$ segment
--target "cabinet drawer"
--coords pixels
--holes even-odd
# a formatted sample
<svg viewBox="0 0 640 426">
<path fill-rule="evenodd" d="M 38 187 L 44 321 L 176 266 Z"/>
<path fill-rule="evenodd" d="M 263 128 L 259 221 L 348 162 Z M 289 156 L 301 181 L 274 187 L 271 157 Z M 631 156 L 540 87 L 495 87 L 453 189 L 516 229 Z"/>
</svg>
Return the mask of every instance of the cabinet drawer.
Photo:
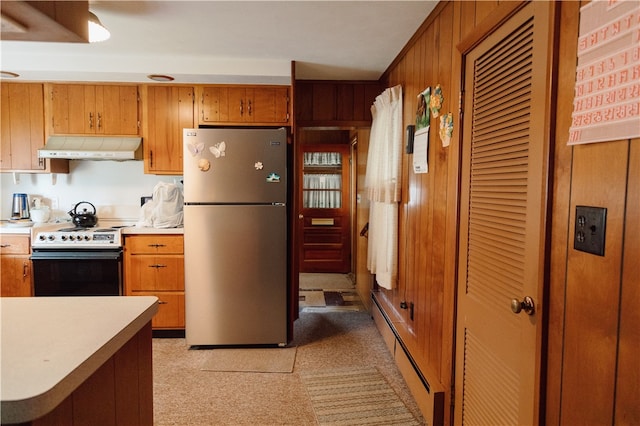
<svg viewBox="0 0 640 426">
<path fill-rule="evenodd" d="M 125 267 L 129 267 L 127 285 L 130 291 L 134 292 L 143 291 L 184 291 L 184 257 L 181 255 L 135 255 L 129 257 Z"/>
<path fill-rule="evenodd" d="M 125 240 L 125 249 L 131 254 L 183 254 L 183 235 L 145 235 L 143 236 L 127 236 Z"/>
<path fill-rule="evenodd" d="M 184 294 L 178 293 L 156 293 L 148 292 L 135 295 L 148 296 L 156 296 L 159 300 L 158 311 L 152 320 L 152 329 L 185 329 L 185 301 Z"/>
<path fill-rule="evenodd" d="M 26 235 L 10 235 L 4 234 L 0 236 L 0 254 L 30 254 L 30 237 Z"/>
</svg>

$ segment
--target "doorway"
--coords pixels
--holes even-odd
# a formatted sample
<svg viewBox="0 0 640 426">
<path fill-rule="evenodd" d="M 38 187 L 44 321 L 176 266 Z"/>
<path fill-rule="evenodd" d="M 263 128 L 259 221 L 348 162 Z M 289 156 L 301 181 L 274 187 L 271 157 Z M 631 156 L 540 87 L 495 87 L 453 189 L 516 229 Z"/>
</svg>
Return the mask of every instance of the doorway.
<svg viewBox="0 0 640 426">
<path fill-rule="evenodd" d="M 298 214 L 298 235 L 299 273 L 335 273 L 346 274 L 351 273 L 351 170 L 349 132 L 345 130 L 300 130 L 299 134 L 298 157 Z"/>
</svg>

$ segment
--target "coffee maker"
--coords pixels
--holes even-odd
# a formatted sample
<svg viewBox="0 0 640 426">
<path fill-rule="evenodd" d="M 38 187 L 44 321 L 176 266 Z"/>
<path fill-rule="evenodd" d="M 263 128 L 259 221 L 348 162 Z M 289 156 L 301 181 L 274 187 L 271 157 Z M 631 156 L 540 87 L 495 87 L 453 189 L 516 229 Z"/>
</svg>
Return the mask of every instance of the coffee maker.
<svg viewBox="0 0 640 426">
<path fill-rule="evenodd" d="M 30 217 L 28 201 L 28 195 L 24 193 L 13 193 L 13 199 L 11 217 L 12 220 L 18 220 L 29 219 Z"/>
</svg>

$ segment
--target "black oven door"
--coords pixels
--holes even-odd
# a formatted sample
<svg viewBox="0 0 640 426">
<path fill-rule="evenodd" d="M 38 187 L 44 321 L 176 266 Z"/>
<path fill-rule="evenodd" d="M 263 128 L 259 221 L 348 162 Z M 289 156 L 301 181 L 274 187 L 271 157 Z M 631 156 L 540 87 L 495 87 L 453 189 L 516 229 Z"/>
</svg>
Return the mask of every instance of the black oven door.
<svg viewBox="0 0 640 426">
<path fill-rule="evenodd" d="M 122 295 L 122 250 L 88 250 L 71 251 L 65 250 L 38 250 L 34 249 L 31 257 L 32 261 L 34 293 L 35 296 L 113 296 Z"/>
</svg>

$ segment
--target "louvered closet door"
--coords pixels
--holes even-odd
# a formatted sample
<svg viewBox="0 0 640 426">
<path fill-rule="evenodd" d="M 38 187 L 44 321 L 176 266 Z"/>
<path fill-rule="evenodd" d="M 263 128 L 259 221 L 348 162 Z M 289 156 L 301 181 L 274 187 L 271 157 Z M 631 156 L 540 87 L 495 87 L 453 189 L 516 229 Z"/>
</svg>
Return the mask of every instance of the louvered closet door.
<svg viewBox="0 0 640 426">
<path fill-rule="evenodd" d="M 543 280 L 544 238 L 548 152 L 548 115 L 545 109 L 548 75 L 549 8 L 547 2 L 534 2 L 527 5 L 477 45 L 464 56 L 465 78 L 465 101 L 464 106 L 457 330 L 456 338 L 455 423 L 470 425 L 523 425 L 536 423 L 538 419 L 540 342 L 540 306 Z M 533 299 L 536 309 L 530 316 L 524 310 L 517 314 L 512 311 L 512 299 L 522 301 L 526 295 Z"/>
</svg>

